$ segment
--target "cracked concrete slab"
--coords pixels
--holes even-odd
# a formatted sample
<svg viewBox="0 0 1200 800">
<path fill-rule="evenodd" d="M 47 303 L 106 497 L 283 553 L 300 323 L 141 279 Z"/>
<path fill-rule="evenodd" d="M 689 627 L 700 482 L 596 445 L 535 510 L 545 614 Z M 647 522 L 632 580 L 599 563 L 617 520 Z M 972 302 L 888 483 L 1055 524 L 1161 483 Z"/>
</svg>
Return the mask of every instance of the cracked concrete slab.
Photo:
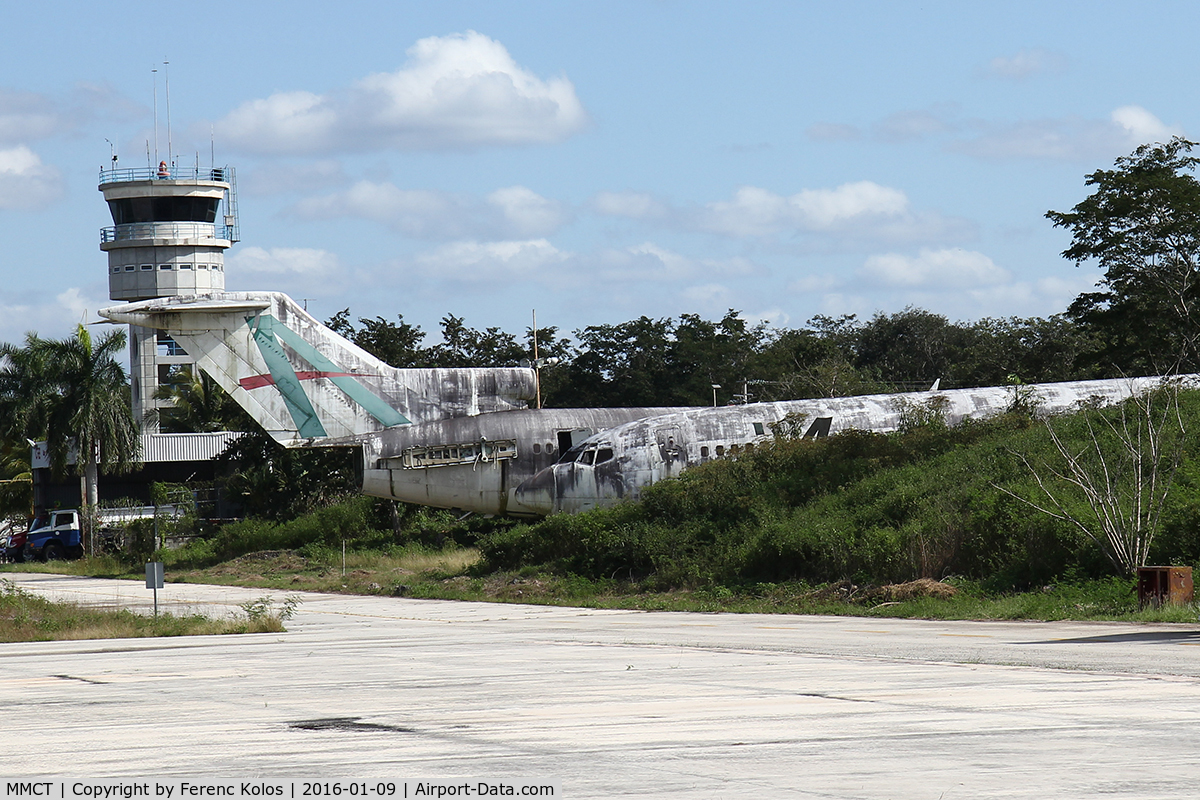
<svg viewBox="0 0 1200 800">
<path fill-rule="evenodd" d="M 111 779 L 216 775 L 245 779 L 334 780 L 557 777 L 567 798 L 960 798 L 1192 796 L 1200 771 L 1194 738 L 1200 719 L 1200 625 L 945 622 L 828 617 L 663 613 L 307 594 L 284 634 L 0 644 L 0 717 L 9 755 L 0 762 L 0 775 L 20 780 L 73 776 Z M 8 573 L 21 587 L 50 597 L 149 610 L 150 593 L 140 582 Z M 277 591 L 169 584 L 160 593 L 160 605 L 212 614 L 235 614 L 240 604 Z"/>
</svg>

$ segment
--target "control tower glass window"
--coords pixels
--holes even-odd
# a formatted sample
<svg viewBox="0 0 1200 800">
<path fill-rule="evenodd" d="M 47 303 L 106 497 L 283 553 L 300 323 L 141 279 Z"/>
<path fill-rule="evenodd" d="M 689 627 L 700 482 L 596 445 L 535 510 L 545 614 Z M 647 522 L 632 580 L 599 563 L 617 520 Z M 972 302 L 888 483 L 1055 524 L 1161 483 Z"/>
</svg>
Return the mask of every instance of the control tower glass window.
<svg viewBox="0 0 1200 800">
<path fill-rule="evenodd" d="M 115 225 L 154 222 L 192 222 L 215 223 L 220 198 L 194 197 L 169 197 L 115 198 L 107 202 Z"/>
</svg>

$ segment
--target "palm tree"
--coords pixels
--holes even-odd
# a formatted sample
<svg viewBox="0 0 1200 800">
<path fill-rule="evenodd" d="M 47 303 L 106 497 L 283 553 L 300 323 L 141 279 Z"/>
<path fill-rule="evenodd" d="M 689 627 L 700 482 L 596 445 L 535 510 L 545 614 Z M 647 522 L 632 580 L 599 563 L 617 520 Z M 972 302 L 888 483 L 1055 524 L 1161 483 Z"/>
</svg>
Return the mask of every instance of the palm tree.
<svg viewBox="0 0 1200 800">
<path fill-rule="evenodd" d="M 148 426 L 156 424 L 165 433 L 255 430 L 254 422 L 219 385 L 205 374 L 193 368 L 183 372 L 180 379 L 168 385 L 160 386 L 154 393 L 154 399 L 173 401 L 169 407 L 149 410 L 142 423 Z"/>
<path fill-rule="evenodd" d="M 51 463 L 59 472 L 73 453 L 76 457 L 76 466 L 82 476 L 84 532 L 90 542 L 92 521 L 98 501 L 98 471 L 119 472 L 131 469 L 140 456 L 139 432 L 127 399 L 128 383 L 124 369 L 113 357 L 126 347 L 124 331 L 111 332 L 94 343 L 89 331 L 81 324 L 72 338 L 60 340 L 43 339 L 30 332 L 23 348 L 7 344 L 0 345 L 0 412 L 8 424 L 10 436 L 47 440 Z"/>
<path fill-rule="evenodd" d="M 31 511 L 32 493 L 32 473 L 30 461 L 30 449 L 22 438 L 18 443 L 12 440 L 0 442 L 0 482 L 0 519 L 11 518 L 22 518 Z"/>
</svg>

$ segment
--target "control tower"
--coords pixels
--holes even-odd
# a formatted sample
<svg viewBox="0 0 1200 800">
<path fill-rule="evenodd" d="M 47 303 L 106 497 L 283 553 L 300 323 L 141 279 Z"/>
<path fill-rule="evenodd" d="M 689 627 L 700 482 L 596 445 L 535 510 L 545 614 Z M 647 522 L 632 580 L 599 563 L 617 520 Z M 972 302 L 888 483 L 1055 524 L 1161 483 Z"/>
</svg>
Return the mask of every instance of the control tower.
<svg viewBox="0 0 1200 800">
<path fill-rule="evenodd" d="M 225 289 L 224 251 L 239 240 L 235 177 L 232 168 L 187 168 L 161 162 L 157 168 L 101 169 L 98 186 L 108 204 L 114 225 L 101 230 L 100 249 L 108 253 L 110 299 L 128 302 L 178 295 L 202 294 Z M 171 401 L 154 399 L 155 389 L 179 380 L 184 373 L 195 369 L 194 360 L 165 333 L 132 325 L 129 334 L 133 414 L 140 423 L 151 409 L 170 407 Z M 143 430 L 156 432 L 158 423 L 148 420 Z"/>
</svg>

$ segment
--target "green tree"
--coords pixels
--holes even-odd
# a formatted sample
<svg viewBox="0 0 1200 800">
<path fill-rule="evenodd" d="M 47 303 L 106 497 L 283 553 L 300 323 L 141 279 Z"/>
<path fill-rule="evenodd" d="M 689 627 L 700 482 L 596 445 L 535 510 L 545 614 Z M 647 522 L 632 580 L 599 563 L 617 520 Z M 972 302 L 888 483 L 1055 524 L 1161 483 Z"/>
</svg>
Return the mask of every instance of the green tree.
<svg viewBox="0 0 1200 800">
<path fill-rule="evenodd" d="M 515 366 L 524 359 L 529 359 L 530 355 L 514 336 L 495 326 L 482 331 L 467 327 L 463 318 L 448 314 L 441 320 L 442 342 L 428 349 L 431 366 L 444 367 L 494 367 Z"/>
<path fill-rule="evenodd" d="M 712 384 L 718 384 L 730 391 L 736 386 L 742 389 L 748 379 L 764 380 L 768 377 L 753 373 L 751 366 L 765 334 L 763 326 L 749 326 L 736 310 L 730 309 L 719 322 L 708 321 L 695 314 L 682 314 L 675 328 L 671 359 L 672 368 L 677 376 L 672 404 L 681 405 L 706 405 L 711 402 Z M 762 399 L 756 391 L 751 400 Z"/>
<path fill-rule="evenodd" d="M 539 389 L 542 399 L 543 407 L 561 406 L 560 397 L 563 388 L 569 385 L 569 365 L 573 355 L 573 349 L 569 338 L 558 336 L 558 326 L 539 326 L 536 331 L 536 358 L 546 363 L 556 358 L 557 361 L 538 370 Z M 534 339 L 535 330 L 530 326 L 525 329 L 524 340 L 531 362 L 535 354 Z"/>
<path fill-rule="evenodd" d="M 1081 294 L 1068 309 L 1071 317 L 1095 330 L 1102 342 L 1097 358 L 1127 373 L 1194 371 L 1200 364 L 1200 317 L 1196 307 L 1200 285 L 1200 183 L 1193 173 L 1200 160 L 1189 154 L 1196 143 L 1176 137 L 1170 143 L 1139 146 L 1131 155 L 1117 158 L 1115 170 L 1098 170 L 1086 176 L 1085 185 L 1096 187 L 1092 194 L 1068 212 L 1047 211 L 1046 216 L 1057 226 L 1071 231 L 1073 241 L 1063 256 L 1079 265 L 1094 259 L 1104 271 L 1099 291 Z"/>
<path fill-rule="evenodd" d="M 31 512 L 32 490 L 32 473 L 30 461 L 30 448 L 25 440 L 22 438 L 3 442 L 0 446 L 0 520 L 7 518 L 23 518 Z"/>
<path fill-rule="evenodd" d="M 222 481 L 228 497 L 239 504 L 246 515 L 280 521 L 290 520 L 357 494 L 361 484 L 361 475 L 358 471 L 362 456 L 356 448 L 285 448 L 260 429 L 256 428 L 233 441 L 217 459 L 227 472 Z"/>
<path fill-rule="evenodd" d="M 349 319 L 348 307 L 334 315 L 327 323 L 328 327 L 392 366 L 399 368 L 416 368 L 430 366 L 428 350 L 420 345 L 426 334 L 419 328 L 404 321 L 402 315 L 397 315 L 397 322 L 393 323 L 380 316 L 373 319 L 360 318 L 357 329 Z"/>
<path fill-rule="evenodd" d="M 61 473 L 71 456 L 76 457 L 76 467 L 83 479 L 82 510 L 86 537 L 91 537 L 91 522 L 98 500 L 98 472 L 117 472 L 130 470 L 140 457 L 140 436 L 128 402 L 128 380 L 123 368 L 114 357 L 125 348 L 125 332 L 114 331 L 94 342 L 86 326 L 79 325 L 74 337 L 61 340 L 43 339 L 30 332 L 23 347 L 0 344 L 0 410 L 13 438 L 46 439 L 53 468 Z"/>
<path fill-rule="evenodd" d="M 656 320 L 644 317 L 617 325 L 595 325 L 573 332 L 580 347 L 568 370 L 570 388 L 562 392 L 563 404 L 584 407 L 625 407 L 669 405 L 674 395 L 674 384 L 682 378 L 673 369 L 671 353 L 675 324 L 668 318 Z"/>
<path fill-rule="evenodd" d="M 159 387 L 154 394 L 155 399 L 168 399 L 174 402 L 169 408 L 146 412 L 147 421 L 157 421 L 160 431 L 167 433 L 178 433 L 252 430 L 256 424 L 219 385 L 204 373 L 190 369 L 183 373 L 181 380 L 166 386 Z"/>
<path fill-rule="evenodd" d="M 939 379 L 948 384 L 957 384 L 953 375 L 956 354 L 964 349 L 964 331 L 961 326 L 949 322 L 945 316 L 910 307 L 890 315 L 879 313 L 859 328 L 856 350 L 856 367 L 869 374 L 874 373 L 883 381 L 902 391 L 923 389 Z"/>
<path fill-rule="evenodd" d="M 854 315 L 845 315 L 837 319 L 819 315 L 808 321 L 808 328 L 778 330 L 765 332 L 748 368 L 748 373 L 767 382 L 760 384 L 761 400 L 784 400 L 848 396 L 885 391 L 887 387 L 863 374 L 853 364 L 860 327 Z"/>
</svg>

